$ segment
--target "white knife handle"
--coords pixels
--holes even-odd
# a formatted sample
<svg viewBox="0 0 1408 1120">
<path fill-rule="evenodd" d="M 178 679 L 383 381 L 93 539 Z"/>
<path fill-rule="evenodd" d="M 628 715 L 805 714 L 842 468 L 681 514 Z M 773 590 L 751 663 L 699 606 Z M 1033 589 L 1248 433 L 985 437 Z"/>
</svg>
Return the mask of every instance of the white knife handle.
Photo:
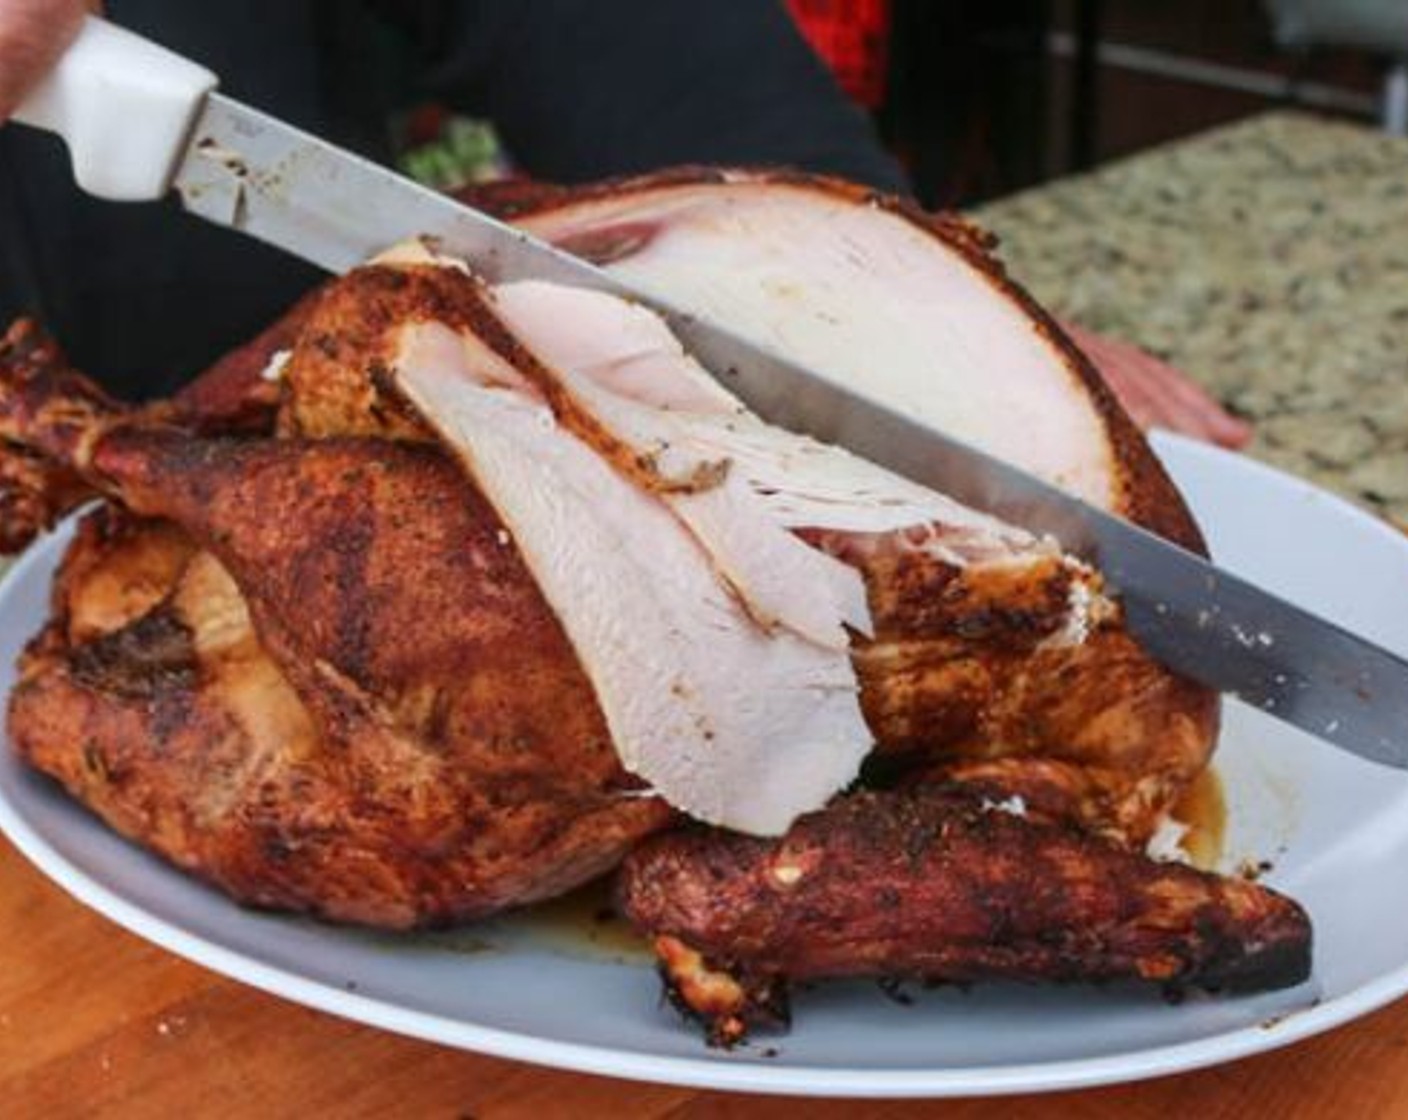
<svg viewBox="0 0 1408 1120">
<path fill-rule="evenodd" d="M 194 118 L 206 95 L 218 83 L 215 75 L 197 64 L 99 18 L 89 16 L 77 38 L 52 71 L 23 101 L 13 119 L 59 134 L 67 142 L 78 184 L 93 195 L 116 201 L 155 201 L 166 193 Z"/>
</svg>

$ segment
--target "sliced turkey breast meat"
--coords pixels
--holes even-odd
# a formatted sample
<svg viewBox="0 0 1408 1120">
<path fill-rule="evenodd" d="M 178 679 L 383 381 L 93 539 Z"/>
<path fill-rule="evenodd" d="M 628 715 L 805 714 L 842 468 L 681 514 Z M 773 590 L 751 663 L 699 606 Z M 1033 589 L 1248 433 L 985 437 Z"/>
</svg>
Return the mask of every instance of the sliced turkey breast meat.
<svg viewBox="0 0 1408 1120">
<path fill-rule="evenodd" d="M 431 323 L 405 327 L 396 372 L 402 389 L 441 436 L 500 515 L 547 601 L 558 616 L 596 692 L 622 763 L 673 804 L 699 819 L 752 834 L 780 835 L 799 814 L 821 804 L 854 779 L 873 741 L 860 712 L 857 679 L 846 650 L 824 647 L 787 632 L 768 633 L 754 624 L 716 576 L 709 559 L 669 509 L 557 423 L 550 408 L 532 395 L 495 382 L 495 358 L 468 335 L 456 352 L 443 326 Z"/>
<path fill-rule="evenodd" d="M 651 312 L 607 294 L 525 281 L 484 290 L 484 304 L 496 321 L 473 329 L 415 320 L 401 327 L 394 372 L 400 388 L 494 504 L 573 643 L 608 719 L 623 763 L 672 803 L 699 818 L 747 832 L 775 834 L 851 782 L 873 741 L 861 713 L 847 632 L 872 633 L 865 586 L 858 570 L 827 553 L 886 548 L 932 554 L 946 564 L 1058 562 L 1074 575 L 1065 633 L 1079 640 L 1087 614 L 1100 599 L 1096 577 L 1050 543 L 965 508 L 836 448 L 769 426 L 714 382 Z M 510 332 L 521 351 L 513 364 L 482 335 Z"/>
<path fill-rule="evenodd" d="M 1170 481 L 1087 359 L 1047 314 L 1005 274 L 988 234 L 953 214 L 933 214 L 851 183 L 790 171 L 682 168 L 582 187 L 556 188 L 532 184 L 472 191 L 469 200 L 698 317 L 714 321 L 822 374 L 946 431 L 1194 549 L 1202 547 L 1196 527 Z"/>
</svg>

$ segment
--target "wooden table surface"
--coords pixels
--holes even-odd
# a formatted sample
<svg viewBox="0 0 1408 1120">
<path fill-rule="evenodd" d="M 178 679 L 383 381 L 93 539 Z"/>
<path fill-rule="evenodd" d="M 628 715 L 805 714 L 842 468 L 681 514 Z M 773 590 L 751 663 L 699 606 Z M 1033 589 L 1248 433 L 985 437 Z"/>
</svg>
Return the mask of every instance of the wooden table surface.
<svg viewBox="0 0 1408 1120">
<path fill-rule="evenodd" d="M 225 979 L 144 942 L 73 900 L 32 868 L 8 842 L 0 841 L 0 1115 L 10 1119 L 68 1117 L 315 1117 L 593 1117 L 791 1116 L 801 1107 L 809 1117 L 886 1117 L 932 1113 L 956 1120 L 1040 1117 L 1124 1120 L 1239 1117 L 1408 1117 L 1408 1000 L 1317 1039 L 1223 1067 L 1131 1085 L 1050 1095 L 953 1102 L 822 1102 L 717 1093 L 620 1081 L 517 1064 L 411 1040 L 315 1012 Z"/>
</svg>

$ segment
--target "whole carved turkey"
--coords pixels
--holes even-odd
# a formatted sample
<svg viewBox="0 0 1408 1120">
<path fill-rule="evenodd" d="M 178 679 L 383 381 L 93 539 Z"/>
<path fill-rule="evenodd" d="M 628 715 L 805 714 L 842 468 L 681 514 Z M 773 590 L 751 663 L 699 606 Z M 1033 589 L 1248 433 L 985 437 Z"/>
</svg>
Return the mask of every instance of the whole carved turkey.
<svg viewBox="0 0 1408 1120">
<path fill-rule="evenodd" d="M 1178 988 L 1298 983 L 1309 970 L 1310 923 L 1296 904 L 1264 887 L 1146 858 L 1144 844 L 1207 764 L 1216 732 L 1216 697 L 1157 666 L 1130 638 L 1096 571 L 1040 540 L 846 454 L 764 425 L 684 353 L 655 316 L 612 297 L 532 282 L 491 287 L 424 246 L 408 246 L 332 282 L 172 401 L 132 409 L 104 397 L 31 322 L 14 324 L 0 349 L 0 540 L 12 551 L 85 497 L 106 499 L 83 519 L 54 582 L 52 619 L 26 650 L 7 718 L 12 746 L 117 829 L 246 903 L 395 928 L 445 924 L 550 897 L 618 867 L 620 905 L 656 945 L 671 992 L 724 1042 L 781 1013 L 787 979 L 863 974 L 957 980 L 1145 978 Z M 834 182 L 778 174 L 683 172 L 571 191 L 523 190 L 478 201 L 649 289 L 911 410 L 1192 548 L 1202 541 L 1177 493 L 1086 360 L 997 266 L 976 230 Z"/>
</svg>

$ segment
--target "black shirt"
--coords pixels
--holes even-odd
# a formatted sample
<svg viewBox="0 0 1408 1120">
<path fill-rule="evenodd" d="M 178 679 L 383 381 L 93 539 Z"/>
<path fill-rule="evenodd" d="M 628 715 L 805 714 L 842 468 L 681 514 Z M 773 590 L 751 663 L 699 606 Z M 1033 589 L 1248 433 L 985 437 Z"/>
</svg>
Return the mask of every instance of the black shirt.
<svg viewBox="0 0 1408 1120">
<path fill-rule="evenodd" d="M 464 113 L 491 119 L 516 163 L 535 178 L 567 183 L 685 163 L 783 164 L 838 174 L 890 190 L 903 190 L 900 173 L 793 27 L 779 0 L 382 0 L 257 0 L 195 4 L 185 0 L 108 0 L 109 18 L 212 68 L 229 94 L 376 159 L 390 158 L 389 115 L 419 99 L 435 98 Z M 27 128 L 0 128 L 0 326 L 21 313 L 38 315 L 81 367 L 127 398 L 169 393 L 225 350 L 254 334 L 321 278 L 317 270 L 273 249 L 186 215 L 173 202 L 115 205 L 80 194 L 59 141 Z"/>
</svg>

